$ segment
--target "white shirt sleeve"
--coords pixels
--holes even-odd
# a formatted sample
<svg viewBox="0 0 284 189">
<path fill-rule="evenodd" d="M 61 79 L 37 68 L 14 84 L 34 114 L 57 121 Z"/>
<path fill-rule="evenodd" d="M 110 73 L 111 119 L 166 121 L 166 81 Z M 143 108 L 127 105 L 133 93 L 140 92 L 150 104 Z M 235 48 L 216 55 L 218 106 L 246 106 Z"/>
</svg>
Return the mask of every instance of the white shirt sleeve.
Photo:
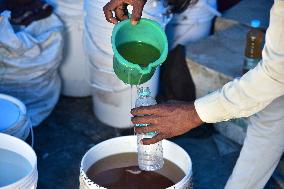
<svg viewBox="0 0 284 189">
<path fill-rule="evenodd" d="M 234 118 L 245 117 L 249 116 L 263 109 L 275 99 L 280 96 L 284 95 L 284 0 L 275 0 L 274 4 L 270 12 L 270 24 L 266 34 L 265 45 L 262 54 L 262 60 L 255 69 L 251 70 L 241 77 L 230 82 L 223 86 L 223 88 L 195 101 L 195 108 L 202 121 L 209 123 L 213 123 L 223 121 Z"/>
</svg>

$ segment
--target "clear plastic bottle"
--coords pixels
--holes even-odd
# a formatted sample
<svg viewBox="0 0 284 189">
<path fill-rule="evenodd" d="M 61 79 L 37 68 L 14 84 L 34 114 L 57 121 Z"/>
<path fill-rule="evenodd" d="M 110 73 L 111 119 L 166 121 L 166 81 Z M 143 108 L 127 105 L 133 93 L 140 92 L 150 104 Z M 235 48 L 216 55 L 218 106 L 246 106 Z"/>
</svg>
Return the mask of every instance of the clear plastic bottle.
<svg viewBox="0 0 284 189">
<path fill-rule="evenodd" d="M 245 57 L 243 69 L 243 73 L 245 73 L 251 69 L 253 69 L 258 63 L 262 58 L 262 53 L 264 34 L 260 29 L 260 21 L 258 20 L 252 20 L 251 23 L 251 28 L 247 34 L 246 46 L 245 51 Z"/>
<path fill-rule="evenodd" d="M 142 134 L 137 134 L 138 157 L 138 163 L 139 167 L 141 170 L 150 171 L 154 171 L 159 169 L 163 167 L 164 162 L 163 158 L 163 154 L 162 141 L 158 142 L 154 144 L 147 145 L 143 145 L 140 141 L 144 138 L 151 138 L 156 135 L 156 132 L 152 132 L 148 133 Z M 151 95 L 150 89 L 147 87 L 144 88 L 142 87 L 138 89 L 138 99 L 136 100 L 135 107 L 148 106 L 157 104 L 155 99 L 149 95 Z M 138 124 L 135 126 L 147 126 L 147 123 L 143 124 Z M 143 116 L 145 115 L 140 115 Z"/>
</svg>

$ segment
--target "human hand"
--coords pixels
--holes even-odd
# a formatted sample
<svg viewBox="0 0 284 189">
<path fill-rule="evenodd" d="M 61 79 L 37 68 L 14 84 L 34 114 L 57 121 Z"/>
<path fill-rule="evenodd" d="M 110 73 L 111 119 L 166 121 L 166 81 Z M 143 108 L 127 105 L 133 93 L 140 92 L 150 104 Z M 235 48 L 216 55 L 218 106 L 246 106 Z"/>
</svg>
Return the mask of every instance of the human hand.
<svg viewBox="0 0 284 189">
<path fill-rule="evenodd" d="M 175 104 L 163 104 L 151 106 L 135 108 L 131 112 L 134 117 L 132 119 L 133 124 L 150 124 L 149 126 L 141 127 L 135 127 L 135 132 L 139 134 L 143 133 L 154 132 L 156 131 L 159 134 L 150 139 L 143 139 L 142 142 L 146 145 L 155 143 L 163 139 L 170 138 L 176 136 L 181 135 L 194 128 L 202 124 L 203 122 L 199 117 L 197 113 L 193 104 L 182 103 L 182 104 L 177 103 Z M 147 115 L 145 116 L 138 116 L 140 115 Z"/>
<path fill-rule="evenodd" d="M 136 25 L 140 19 L 142 15 L 142 11 L 144 6 L 146 2 L 146 0 L 110 0 L 103 8 L 104 13 L 107 21 L 111 23 L 115 24 L 119 21 L 121 21 L 127 19 L 128 19 L 128 15 L 127 6 L 132 4 L 133 8 L 131 20 L 132 25 Z M 113 12 L 115 12 L 115 17 L 113 16 Z"/>
</svg>

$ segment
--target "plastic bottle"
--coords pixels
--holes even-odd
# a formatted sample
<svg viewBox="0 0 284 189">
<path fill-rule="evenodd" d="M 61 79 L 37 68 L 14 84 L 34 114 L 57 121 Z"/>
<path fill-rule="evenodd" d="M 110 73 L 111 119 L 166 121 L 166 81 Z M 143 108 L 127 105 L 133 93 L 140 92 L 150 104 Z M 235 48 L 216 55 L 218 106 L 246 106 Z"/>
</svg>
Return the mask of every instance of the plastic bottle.
<svg viewBox="0 0 284 189">
<path fill-rule="evenodd" d="M 139 134 L 137 135 L 138 161 L 139 168 L 142 170 L 149 171 L 154 171 L 159 169 L 163 167 L 164 162 L 163 158 L 163 154 L 162 141 L 158 142 L 154 144 L 146 145 L 141 144 L 141 139 L 146 138 L 150 138 L 154 137 L 157 133 L 155 132 L 149 132 L 151 133 Z M 150 89 L 148 87 L 144 88 L 142 87 L 138 89 L 138 99 L 136 100 L 135 107 L 148 106 L 157 104 L 155 99 L 149 95 L 151 95 Z M 135 126 L 147 126 L 148 124 L 146 123 L 144 124 L 138 124 Z M 143 116 L 145 115 L 140 115 Z"/>
<path fill-rule="evenodd" d="M 258 20 L 252 20 L 251 23 L 251 28 L 247 34 L 246 46 L 245 51 L 245 57 L 243 69 L 243 73 L 245 73 L 251 69 L 253 69 L 258 63 L 262 58 L 262 51 L 263 45 L 264 33 L 259 29 L 260 25 L 260 21 Z"/>
</svg>

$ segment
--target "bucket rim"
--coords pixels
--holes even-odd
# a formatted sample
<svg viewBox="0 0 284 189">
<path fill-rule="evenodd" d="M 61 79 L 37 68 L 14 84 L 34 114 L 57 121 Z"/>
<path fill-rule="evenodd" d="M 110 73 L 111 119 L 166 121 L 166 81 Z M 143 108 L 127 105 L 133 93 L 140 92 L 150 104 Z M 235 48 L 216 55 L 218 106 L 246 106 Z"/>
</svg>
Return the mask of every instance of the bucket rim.
<svg viewBox="0 0 284 189">
<path fill-rule="evenodd" d="M 22 140 L 18 138 L 4 133 L 0 133 L 0 140 L 6 141 L 9 140 L 11 141 L 12 140 L 18 143 L 19 145 L 21 142 L 22 147 L 23 147 L 31 153 L 30 155 L 33 157 L 33 160 L 30 159 L 23 155 L 18 152 L 15 151 L 15 149 L 11 150 L 11 148 L 5 148 L 0 146 L 1 149 L 9 150 L 22 156 L 30 163 L 32 168 L 31 169 L 28 174 L 15 182 L 8 185 L 6 185 L 2 187 L 0 187 L 0 189 L 3 188 L 15 188 L 22 185 L 22 183 L 28 182 L 29 181 L 36 176 L 37 176 L 37 157 L 35 152 L 32 148 L 32 147 Z M 33 180 L 35 180 L 34 178 Z"/>
<path fill-rule="evenodd" d="M 27 116 L 27 110 L 25 104 L 17 98 L 16 98 L 12 96 L 0 93 L 0 99 L 5 100 L 13 104 L 17 107 L 19 111 L 19 115 L 17 120 L 11 125 L 5 129 L 1 130 L 0 131 L 0 132 L 5 133 L 12 129 L 15 129 L 20 127 L 20 125 L 24 124 L 26 122 Z"/>
<path fill-rule="evenodd" d="M 130 18 L 125 20 L 120 22 L 114 26 L 112 33 L 111 39 L 113 52 L 114 52 L 114 57 L 119 60 L 118 61 L 131 69 L 140 70 L 138 71 L 144 75 L 144 74 L 148 74 L 154 69 L 158 66 L 160 65 L 166 60 L 168 52 L 168 44 L 166 35 L 162 27 L 157 22 L 150 19 L 145 18 L 141 18 L 138 24 L 145 23 L 149 25 L 151 27 L 156 28 L 160 35 L 163 41 L 165 41 L 164 48 L 159 58 L 155 61 L 151 63 L 145 68 L 142 69 L 138 64 L 134 64 L 123 58 L 118 51 L 115 44 L 116 44 L 116 37 L 115 37 L 118 32 L 123 26 L 127 24 L 131 24 Z"/>
</svg>

